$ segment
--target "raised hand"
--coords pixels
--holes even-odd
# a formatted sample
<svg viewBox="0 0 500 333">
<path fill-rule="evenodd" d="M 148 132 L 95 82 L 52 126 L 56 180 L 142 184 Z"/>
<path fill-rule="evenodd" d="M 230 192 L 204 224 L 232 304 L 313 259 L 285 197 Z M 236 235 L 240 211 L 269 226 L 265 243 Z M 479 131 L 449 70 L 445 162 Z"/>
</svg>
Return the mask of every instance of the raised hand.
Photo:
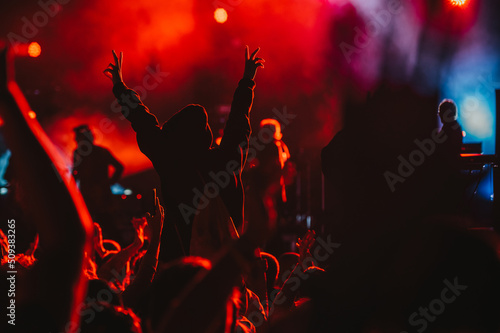
<svg viewBox="0 0 500 333">
<path fill-rule="evenodd" d="M 140 248 L 141 248 L 145 241 L 145 235 L 144 228 L 145 224 L 141 224 L 143 225 L 136 225 L 135 230 L 136 230 L 136 234 L 134 239 L 134 243 Z"/>
<path fill-rule="evenodd" d="M 256 57 L 256 54 L 259 52 L 260 48 L 257 48 L 250 56 L 249 52 L 249 48 L 247 45 L 245 48 L 245 68 L 243 77 L 246 78 L 251 79 L 253 80 L 256 74 L 257 69 L 260 67 L 264 68 L 264 64 L 262 64 L 266 61 L 262 58 Z"/>
<path fill-rule="evenodd" d="M 114 58 L 115 64 L 110 63 L 107 68 L 103 71 L 104 74 L 112 80 L 113 84 L 120 83 L 118 82 L 123 82 L 122 72 L 123 52 L 120 52 L 120 58 L 119 60 L 114 50 L 112 50 L 112 53 Z"/>
<path fill-rule="evenodd" d="M 149 225 L 148 225 L 146 217 L 143 217 L 139 218 L 133 217 L 131 221 L 132 224 L 135 230 L 137 231 L 140 229 L 144 230 L 143 231 L 145 241 L 146 240 L 150 240 L 151 236 L 151 231 Z"/>
<path fill-rule="evenodd" d="M 306 263 L 306 259 L 310 257 L 312 258 L 311 249 L 314 244 L 316 240 L 315 235 L 316 237 L 314 230 L 308 230 L 302 239 L 299 238 L 297 243 L 296 244 L 299 250 L 299 262 L 304 268 L 305 270 L 311 263 Z M 312 260 L 313 266 L 314 264 L 314 260 Z"/>
<path fill-rule="evenodd" d="M 156 189 L 154 189 L 155 211 L 155 212 L 154 216 L 151 216 L 150 212 L 146 213 L 146 217 L 148 224 L 150 228 L 152 237 L 157 237 L 162 234 L 161 233 L 163 225 L 164 219 L 164 209 L 162 205 L 160 203 L 159 199 L 156 194 Z"/>
</svg>

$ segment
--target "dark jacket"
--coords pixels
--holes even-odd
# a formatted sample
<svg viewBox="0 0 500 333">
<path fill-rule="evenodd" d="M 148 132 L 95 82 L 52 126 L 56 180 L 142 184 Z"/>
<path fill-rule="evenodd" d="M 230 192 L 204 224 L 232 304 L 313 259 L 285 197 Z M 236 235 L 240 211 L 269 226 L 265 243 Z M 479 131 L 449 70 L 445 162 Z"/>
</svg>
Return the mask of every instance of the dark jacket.
<svg viewBox="0 0 500 333">
<path fill-rule="evenodd" d="M 220 194 L 235 225 L 239 226 L 243 220 L 243 194 L 240 171 L 245 164 L 249 139 L 251 133 L 249 114 L 253 100 L 254 81 L 249 79 L 241 79 L 234 94 L 230 113 L 224 131 L 220 146 L 211 148 L 212 137 L 204 108 L 198 105 L 189 105 L 175 114 L 160 128 L 157 118 L 148 109 L 142 102 L 136 92 L 128 88 L 122 83 L 116 84 L 113 89 L 113 93 L 122 107 L 122 113 L 130 122 L 137 136 L 137 141 L 140 149 L 151 161 L 161 180 L 163 203 L 165 207 L 165 219 L 160 258 L 165 261 L 189 254 L 192 223 L 198 210 L 204 208 L 207 199 Z"/>
</svg>

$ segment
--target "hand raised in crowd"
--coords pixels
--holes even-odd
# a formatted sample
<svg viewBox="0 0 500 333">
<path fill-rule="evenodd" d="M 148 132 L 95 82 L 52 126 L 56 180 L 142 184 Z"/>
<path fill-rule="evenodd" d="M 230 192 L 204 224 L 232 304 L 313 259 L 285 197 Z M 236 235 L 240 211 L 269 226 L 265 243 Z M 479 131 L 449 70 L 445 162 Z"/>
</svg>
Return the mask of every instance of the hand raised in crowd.
<svg viewBox="0 0 500 333">
<path fill-rule="evenodd" d="M 151 231 L 151 237 L 157 237 L 162 234 L 161 233 L 163 225 L 164 219 L 164 209 L 162 205 L 160 203 L 159 199 L 156 194 L 156 189 L 154 189 L 155 210 L 155 214 L 153 216 L 149 213 L 150 212 L 146 213 L 146 217 L 149 227 Z"/>
<path fill-rule="evenodd" d="M 120 52 L 120 56 L 119 60 L 114 50 L 112 50 L 112 52 L 114 59 L 115 64 L 109 63 L 108 67 L 103 71 L 105 75 L 111 79 L 114 85 L 115 84 L 121 82 L 123 82 L 122 72 L 123 52 Z"/>
<path fill-rule="evenodd" d="M 262 58 L 256 57 L 256 54 L 259 52 L 260 48 L 257 48 L 250 56 L 249 52 L 249 48 L 250 47 L 246 46 L 245 51 L 245 66 L 244 73 L 243 77 L 246 78 L 251 79 L 253 80 L 256 74 L 257 69 L 260 67 L 264 68 L 264 64 L 262 64 L 266 61 Z"/>
<path fill-rule="evenodd" d="M 302 239 L 298 237 L 298 241 L 296 244 L 299 250 L 299 262 L 301 266 L 305 269 L 311 266 L 315 266 L 314 260 L 310 251 L 316 240 L 315 238 L 316 236 L 314 230 L 308 230 Z M 308 258 L 312 258 L 312 260 L 305 260 Z"/>
<path fill-rule="evenodd" d="M 148 223 L 146 217 L 137 218 L 135 217 L 133 218 L 132 218 L 131 222 L 135 230 L 139 233 L 139 229 L 142 229 L 143 236 L 144 240 L 148 240 L 149 241 L 151 237 L 151 231 Z"/>
<path fill-rule="evenodd" d="M 136 234 L 133 242 L 140 248 L 141 248 L 144 243 L 145 239 L 145 231 L 144 233 L 145 224 L 135 224 L 134 227 L 136 231 Z"/>
</svg>

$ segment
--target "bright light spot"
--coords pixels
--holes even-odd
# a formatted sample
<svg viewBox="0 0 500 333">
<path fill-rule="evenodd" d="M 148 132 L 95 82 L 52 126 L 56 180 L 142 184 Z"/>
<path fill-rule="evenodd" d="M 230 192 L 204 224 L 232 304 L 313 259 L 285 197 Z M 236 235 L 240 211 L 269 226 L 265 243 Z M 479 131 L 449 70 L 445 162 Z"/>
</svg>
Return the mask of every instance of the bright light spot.
<svg viewBox="0 0 500 333">
<path fill-rule="evenodd" d="M 469 96 L 464 99 L 459 108 L 459 121 L 462 125 L 464 130 L 469 134 L 475 136 L 480 139 L 488 138 L 493 135 L 493 117 L 487 105 L 477 97 L 473 96 Z"/>
<path fill-rule="evenodd" d="M 120 195 L 123 194 L 124 189 L 120 184 L 116 183 L 110 186 L 112 194 L 116 195 Z"/>
<path fill-rule="evenodd" d="M 0 127 L 4 125 L 4 122 L 2 118 L 0 116 Z"/>
<path fill-rule="evenodd" d="M 136 198 L 139 200 L 142 199 L 142 195 L 141 194 L 137 194 Z"/>
<path fill-rule="evenodd" d="M 28 113 L 29 118 L 34 119 L 36 118 L 36 113 L 32 110 L 31 109 Z"/>
<path fill-rule="evenodd" d="M 461 6 L 465 5 L 468 0 L 450 0 L 450 3 L 454 6 Z"/>
<path fill-rule="evenodd" d="M 466 137 L 466 132 L 464 131 L 462 131 L 462 137 Z"/>
<path fill-rule="evenodd" d="M 125 200 L 127 197 L 124 193 L 122 196 L 121 194 L 121 199 Z"/>
<path fill-rule="evenodd" d="M 218 137 L 217 139 L 216 137 L 215 143 L 218 145 L 220 145 L 222 138 L 223 137 Z"/>
<path fill-rule="evenodd" d="M 228 17 L 228 15 L 225 9 L 223 8 L 217 8 L 214 13 L 214 20 L 215 18 L 216 22 L 221 23 L 221 24 L 226 22 Z"/>
<path fill-rule="evenodd" d="M 1 188 L 0 189 L 0 195 L 6 195 L 8 193 L 8 189 L 4 187 L 3 187 Z"/>
<path fill-rule="evenodd" d="M 38 57 L 41 53 L 41 46 L 37 42 L 33 42 L 29 44 L 28 48 L 28 52 L 29 56 L 34 57 Z"/>
<path fill-rule="evenodd" d="M 132 190 L 128 189 L 126 189 L 123 191 L 124 195 L 131 195 L 132 194 Z"/>
</svg>

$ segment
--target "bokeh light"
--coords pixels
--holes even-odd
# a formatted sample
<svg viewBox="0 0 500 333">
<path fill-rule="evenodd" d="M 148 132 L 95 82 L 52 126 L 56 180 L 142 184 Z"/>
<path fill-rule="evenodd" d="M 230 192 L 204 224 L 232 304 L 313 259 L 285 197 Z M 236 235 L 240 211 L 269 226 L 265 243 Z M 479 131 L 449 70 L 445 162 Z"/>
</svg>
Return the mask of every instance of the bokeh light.
<svg viewBox="0 0 500 333">
<path fill-rule="evenodd" d="M 466 4 L 467 2 L 467 0 L 450 0 L 450 3 L 454 6 L 460 6 L 460 7 Z"/>
<path fill-rule="evenodd" d="M 28 52 L 29 56 L 34 57 L 38 57 L 41 53 L 41 48 L 40 44 L 36 42 L 33 42 L 29 44 L 28 48 Z"/>
<path fill-rule="evenodd" d="M 36 114 L 35 112 L 31 110 L 31 111 L 28 112 L 28 114 L 29 118 L 34 119 L 36 118 Z"/>
<path fill-rule="evenodd" d="M 486 139 L 493 138 L 494 122 L 492 110 L 488 106 L 486 101 L 474 95 L 467 95 L 461 102 L 459 106 L 459 112 L 461 112 L 460 120 L 466 132 L 474 136 L 479 141 Z"/>
<path fill-rule="evenodd" d="M 221 24 L 226 22 L 228 17 L 228 15 L 225 9 L 223 8 L 217 8 L 214 12 L 214 17 L 216 21 L 216 22 L 221 23 Z"/>
</svg>

